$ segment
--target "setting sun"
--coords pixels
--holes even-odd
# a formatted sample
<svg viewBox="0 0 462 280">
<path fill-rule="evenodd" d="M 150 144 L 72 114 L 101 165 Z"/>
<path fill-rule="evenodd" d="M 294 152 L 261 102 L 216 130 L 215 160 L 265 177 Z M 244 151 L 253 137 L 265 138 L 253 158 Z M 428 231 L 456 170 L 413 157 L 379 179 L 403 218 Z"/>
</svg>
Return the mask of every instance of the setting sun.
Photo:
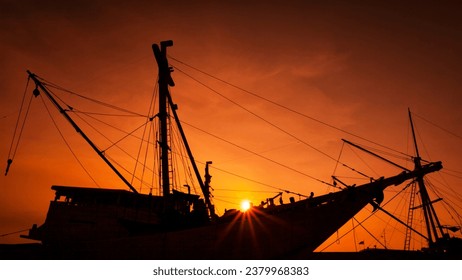
<svg viewBox="0 0 462 280">
<path fill-rule="evenodd" d="M 244 212 L 248 210 L 249 208 L 250 210 L 251 205 L 250 201 L 246 200 L 243 200 L 241 203 L 241 210 Z"/>
</svg>

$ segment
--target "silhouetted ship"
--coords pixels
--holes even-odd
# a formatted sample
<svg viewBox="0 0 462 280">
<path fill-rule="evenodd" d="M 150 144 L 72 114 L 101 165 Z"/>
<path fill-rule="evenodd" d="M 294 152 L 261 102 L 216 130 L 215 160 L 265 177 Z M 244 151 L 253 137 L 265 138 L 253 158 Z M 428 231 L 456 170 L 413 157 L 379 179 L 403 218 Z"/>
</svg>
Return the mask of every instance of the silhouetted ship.
<svg viewBox="0 0 462 280">
<path fill-rule="evenodd" d="M 163 41 L 160 45 L 154 44 L 153 49 L 159 68 L 159 112 L 155 115 L 159 120 L 159 140 L 162 182 L 162 195 L 144 194 L 138 192 L 77 125 L 68 113 L 68 109 L 63 108 L 37 76 L 28 71 L 29 76 L 35 83 L 34 95 L 45 94 L 71 124 L 131 190 L 91 188 L 64 186 L 52 186 L 56 196 L 50 203 L 45 222 L 39 226 L 34 225 L 24 237 L 40 241 L 47 256 L 53 258 L 80 259 L 284 259 L 312 252 L 368 204 L 379 209 L 384 196 L 383 191 L 389 186 L 398 185 L 408 180 L 416 180 L 420 185 L 423 204 L 428 222 L 436 226 L 428 229 L 429 249 L 447 250 L 447 244 L 453 240 L 442 231 L 423 183 L 423 177 L 442 168 L 441 162 L 421 163 L 419 155 L 415 159 L 415 168 L 387 178 L 371 179 L 367 184 L 346 187 L 340 191 L 318 196 L 305 197 L 296 201 L 293 197 L 288 203 L 275 203 L 276 195 L 260 205 L 251 207 L 248 211 L 228 210 L 221 216 L 216 215 L 211 199 L 210 174 L 208 161 L 203 179 L 196 165 L 179 120 L 168 88 L 174 85 L 166 52 L 172 41 Z M 177 124 L 202 193 L 198 195 L 180 191 L 172 185 L 168 128 L 173 122 Z"/>
</svg>

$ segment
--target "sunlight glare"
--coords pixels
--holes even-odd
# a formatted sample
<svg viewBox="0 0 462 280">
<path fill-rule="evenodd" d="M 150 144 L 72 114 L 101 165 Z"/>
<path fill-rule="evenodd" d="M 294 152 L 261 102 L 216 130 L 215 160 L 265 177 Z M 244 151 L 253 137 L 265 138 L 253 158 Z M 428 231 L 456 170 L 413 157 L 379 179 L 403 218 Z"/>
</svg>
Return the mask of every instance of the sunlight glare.
<svg viewBox="0 0 462 280">
<path fill-rule="evenodd" d="M 246 200 L 243 200 L 241 203 L 241 209 L 244 213 L 245 212 L 250 209 L 251 205 L 250 201 Z"/>
</svg>

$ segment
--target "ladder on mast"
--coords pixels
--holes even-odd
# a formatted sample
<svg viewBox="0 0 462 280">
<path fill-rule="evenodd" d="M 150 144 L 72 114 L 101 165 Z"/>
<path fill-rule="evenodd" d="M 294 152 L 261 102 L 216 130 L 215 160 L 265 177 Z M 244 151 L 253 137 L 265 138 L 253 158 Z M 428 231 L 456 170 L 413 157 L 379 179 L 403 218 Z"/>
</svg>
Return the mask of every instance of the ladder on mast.
<svg viewBox="0 0 462 280">
<path fill-rule="evenodd" d="M 409 203 L 409 209 L 407 217 L 407 221 L 406 224 L 407 224 L 405 236 L 404 248 L 405 252 L 410 250 L 411 238 L 411 230 L 413 222 L 414 207 L 415 203 L 416 189 L 416 183 L 412 183 L 410 196 Z"/>
</svg>

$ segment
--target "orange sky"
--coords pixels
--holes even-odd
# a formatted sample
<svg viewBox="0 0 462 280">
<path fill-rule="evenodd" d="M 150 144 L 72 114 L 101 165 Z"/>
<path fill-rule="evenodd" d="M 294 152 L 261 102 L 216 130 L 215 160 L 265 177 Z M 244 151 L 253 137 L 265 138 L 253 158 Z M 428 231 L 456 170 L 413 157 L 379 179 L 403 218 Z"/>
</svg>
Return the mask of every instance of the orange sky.
<svg viewBox="0 0 462 280">
<path fill-rule="evenodd" d="M 147 4 L 134 1 L 1 1 L 0 16 L 1 81 L 0 86 L 0 160 L 6 165 L 11 139 L 27 77 L 26 69 L 69 89 L 135 111 L 144 112 L 154 86 L 157 69 L 150 45 L 171 38 L 175 46 L 167 51 L 171 56 L 266 98 L 355 134 L 404 152 L 412 154 L 407 116 L 408 106 L 416 114 L 458 135 L 462 135 L 461 112 L 462 41 L 460 9 L 443 1 L 432 4 L 409 1 L 392 4 L 361 4 L 339 1 L 174 1 Z M 0 234 L 26 229 L 34 223 L 42 224 L 50 200 L 53 196 L 50 186 L 54 184 L 92 186 L 92 182 L 75 162 L 44 110 L 38 99 L 33 104 L 19 149 L 9 175 L 0 178 Z M 322 180 L 329 181 L 335 166 L 334 161 L 261 121 L 208 90 L 196 84 L 180 72 L 175 70 L 173 77 L 177 85 L 172 91 L 174 101 L 180 105 L 179 115 L 186 122 Z M 296 174 L 215 139 L 211 139 L 190 127 L 186 127 L 197 161 L 213 160 L 213 166 L 282 188 L 308 194 L 313 190 L 317 195 L 333 190 L 304 176 Z M 311 145 L 336 158 L 342 146 L 341 137 L 358 142 L 362 140 L 298 116 L 224 85 L 211 82 L 219 91 Z M 425 146 L 424 158 L 441 161 L 446 169 L 460 170 L 461 159 L 460 138 L 445 132 L 420 119 L 415 119 Z M 257 202 L 276 190 L 236 178 L 212 169 L 212 184 L 221 209 L 235 207 L 241 199 L 248 198 Z M 368 234 L 358 233 L 357 239 L 366 239 L 366 246 L 377 244 Z M 171 60 L 172 64 L 202 79 L 210 80 Z M 447 183 L 457 190 L 460 179 L 448 176 Z M 387 169 L 386 174 L 370 172 L 370 176 L 393 175 L 401 171 Z M 332 250 L 355 249 L 343 241 Z M 124 188 L 114 178 L 103 186 Z M 8 236 L 0 238 L 0 243 L 17 242 L 16 238 Z M 224 189 L 247 189 L 259 192 L 228 192 Z M 355 158 L 350 164 L 363 164 Z M 86 159 L 92 154 L 82 150 Z M 88 160 L 97 167 L 98 161 Z"/>
</svg>

